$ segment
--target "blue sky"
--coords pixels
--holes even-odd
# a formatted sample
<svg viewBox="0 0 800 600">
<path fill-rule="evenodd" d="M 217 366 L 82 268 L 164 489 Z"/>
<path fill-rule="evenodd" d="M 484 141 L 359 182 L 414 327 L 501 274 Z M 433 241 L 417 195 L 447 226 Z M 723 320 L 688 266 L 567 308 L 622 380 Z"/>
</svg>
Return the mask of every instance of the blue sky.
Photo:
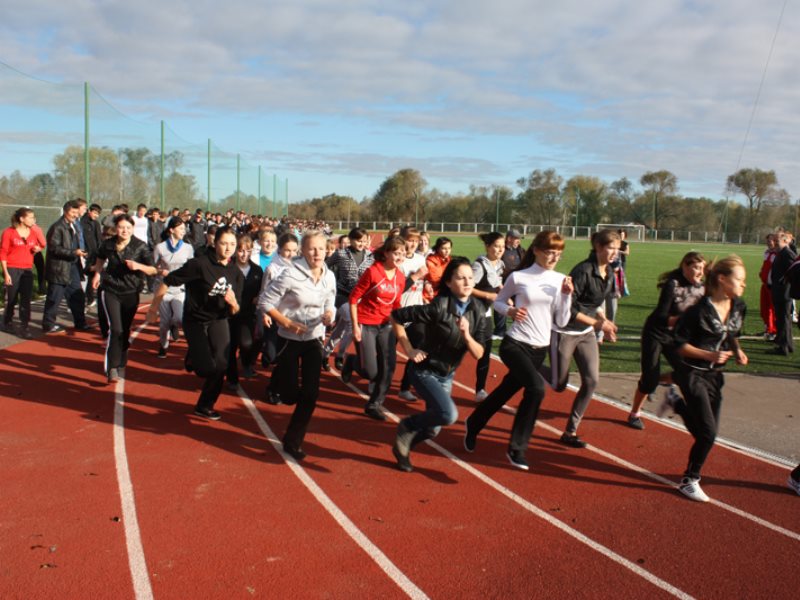
<svg viewBox="0 0 800 600">
<path fill-rule="evenodd" d="M 577 174 L 598 176 L 609 182 L 624 175 L 636 183 L 645 171 L 667 169 L 677 174 L 681 193 L 723 198 L 725 178 L 734 172 L 784 0 L 706 2 L 665 0 L 636 3 L 615 0 L 542 2 L 533 0 L 457 1 L 296 0 L 283 2 L 141 0 L 135 3 L 106 1 L 4 0 L 0 32 L 0 61 L 38 79 L 69 84 L 59 88 L 71 103 L 84 80 L 126 116 L 131 131 L 156 131 L 161 118 L 182 138 L 203 146 L 210 137 L 216 146 L 289 179 L 291 201 L 334 192 L 360 198 L 374 194 L 385 177 L 406 166 L 420 170 L 431 186 L 447 192 L 466 191 L 470 185 L 510 185 L 534 169 L 555 168 L 565 179 Z M 741 165 L 776 170 L 780 183 L 794 197 L 800 195 L 800 174 L 795 161 L 800 130 L 800 81 L 795 74 L 800 52 L 800 5 L 787 3 Z M 0 174 L 6 174 L 27 156 L 23 172 L 35 168 L 31 142 L 51 119 L 30 118 L 8 106 L 14 102 L 36 103 L 17 86 L 0 85 Z M 80 100 L 71 112 L 81 114 Z"/>
</svg>

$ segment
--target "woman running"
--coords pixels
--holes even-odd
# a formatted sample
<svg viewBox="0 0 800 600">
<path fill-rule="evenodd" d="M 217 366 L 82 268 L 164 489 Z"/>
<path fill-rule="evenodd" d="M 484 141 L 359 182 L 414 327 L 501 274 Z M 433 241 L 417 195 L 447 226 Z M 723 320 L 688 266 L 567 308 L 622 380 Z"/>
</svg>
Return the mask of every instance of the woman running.
<svg viewBox="0 0 800 600">
<path fill-rule="evenodd" d="M 692 500 L 706 502 L 710 499 L 699 485 L 701 469 L 715 441 L 718 430 L 724 380 L 722 370 L 727 361 L 733 357 L 738 364 L 747 365 L 748 358 L 740 346 L 739 340 L 746 308 L 742 296 L 746 287 L 744 263 L 737 255 L 731 255 L 710 266 L 706 281 L 706 294 L 698 303 L 686 310 L 680 318 L 675 328 L 675 343 L 682 360 L 674 374 L 685 400 L 681 401 L 672 395 L 666 395 L 660 411 L 662 415 L 668 408 L 680 415 L 695 441 L 690 451 L 688 464 L 679 486 L 679 491 Z"/>
<path fill-rule="evenodd" d="M 95 290 L 99 289 L 108 330 L 104 369 L 109 383 L 115 382 L 120 378 L 124 379 L 129 345 L 130 329 L 139 304 L 139 293 L 145 281 L 145 276 L 153 276 L 158 272 L 153 263 L 152 255 L 146 243 L 133 236 L 134 222 L 132 217 L 124 213 L 115 217 L 116 235 L 102 243 L 98 249 L 93 278 L 91 285 Z"/>
<path fill-rule="evenodd" d="M 351 292 L 349 300 L 350 313 L 357 355 L 346 355 L 341 373 L 342 380 L 346 383 L 350 381 L 353 369 L 370 382 L 370 394 L 364 410 L 365 415 L 380 421 L 386 420 L 383 404 L 391 382 L 391 355 L 396 352 L 396 339 L 393 334 L 390 323 L 391 310 L 401 307 L 401 299 L 405 286 L 405 277 L 400 267 L 405 257 L 405 241 L 399 237 L 389 237 L 374 254 L 375 263 L 367 269 Z"/>
<path fill-rule="evenodd" d="M 195 415 L 215 421 L 222 416 L 213 408 L 222 390 L 228 363 L 230 338 L 228 318 L 239 312 L 244 279 L 240 270 L 231 259 L 235 253 L 237 241 L 234 232 L 224 225 L 216 230 L 213 253 L 206 252 L 197 256 L 163 279 L 168 286 L 186 286 L 186 294 L 183 319 L 183 327 L 188 347 L 186 367 L 205 379 L 194 411 Z"/>
<path fill-rule="evenodd" d="M 241 310 L 229 319 L 230 335 L 230 345 L 227 375 L 227 382 L 230 388 L 236 389 L 239 382 L 239 375 L 237 359 L 237 351 L 239 352 L 242 366 L 242 377 L 249 378 L 255 376 L 254 366 L 260 348 L 256 340 L 256 303 L 262 284 L 263 272 L 260 266 L 251 261 L 253 242 L 251 237 L 245 233 L 238 237 L 235 258 L 235 262 L 243 277 L 243 287 L 241 301 Z"/>
<path fill-rule="evenodd" d="M 428 271 L 423 292 L 424 300 L 431 301 L 438 291 L 441 279 L 444 271 L 451 259 L 452 247 L 452 241 L 446 237 L 438 237 L 432 249 L 432 252 L 426 258 L 426 266 Z"/>
<path fill-rule="evenodd" d="M 478 360 L 483 355 L 485 339 L 492 334 L 483 303 L 472 299 L 473 275 L 470 261 L 463 257 L 455 257 L 449 262 L 442 276 L 439 294 L 429 304 L 406 307 L 394 310 L 391 317 L 393 330 L 407 356 L 410 364 L 409 375 L 412 385 L 426 404 L 425 411 L 403 419 L 398 426 L 393 452 L 400 470 L 407 472 L 414 470 L 409 457 L 412 446 L 437 436 L 442 426 L 454 423 L 458 417 L 458 412 L 451 395 L 454 374 L 466 351 Z M 407 321 L 424 325 L 424 335 L 417 348 L 412 345 L 403 326 Z"/>
<path fill-rule="evenodd" d="M 166 358 L 170 339 L 177 341 L 179 329 L 183 316 L 183 310 L 185 298 L 185 291 L 184 286 L 171 287 L 162 284 L 156 290 L 148 316 L 148 320 L 154 320 L 156 310 L 159 317 L 159 341 L 158 358 Z M 176 270 L 194 257 L 194 249 L 190 244 L 184 241 L 186 230 L 186 225 L 180 217 L 171 217 L 162 236 L 164 240 L 157 245 L 154 252 L 154 261 L 159 274 L 163 278 L 171 272 Z"/>
<path fill-rule="evenodd" d="M 16 210 L 11 219 L 11 226 L 4 230 L 0 242 L 0 260 L 4 277 L 5 297 L 5 306 L 2 327 L 3 331 L 13 333 L 12 321 L 15 307 L 19 301 L 19 310 L 20 328 L 17 335 L 25 339 L 33 339 L 29 327 L 33 289 L 33 275 L 34 257 L 47 245 L 41 230 L 37 226 L 34 211 L 24 207 Z"/>
<path fill-rule="evenodd" d="M 492 318 L 493 328 L 493 335 L 500 329 L 505 329 L 505 314 L 491 308 L 499 292 L 503 286 L 503 278 L 504 266 L 502 259 L 505 249 L 505 238 L 502 233 L 492 232 L 479 235 L 484 244 L 486 253 L 478 257 L 472 266 L 473 270 L 475 285 L 472 295 L 485 303 L 488 308 L 486 316 Z M 483 356 L 477 361 L 476 370 L 476 401 L 481 403 L 488 395 L 486 385 L 491 357 L 492 340 L 490 337 L 486 342 Z"/>
<path fill-rule="evenodd" d="M 568 381 L 570 362 L 574 356 L 579 371 L 581 384 L 574 400 L 565 430 L 560 440 L 563 444 L 576 448 L 584 448 L 587 444 L 576 434 L 579 424 L 590 402 L 599 377 L 599 348 L 596 332 L 603 332 L 605 341 L 616 342 L 616 324 L 606 318 L 601 309 L 612 287 L 614 275 L 610 265 L 615 259 L 620 246 L 619 234 L 615 231 L 606 229 L 594 233 L 591 238 L 592 250 L 588 258 L 574 267 L 570 273 L 574 288 L 571 307 L 571 319 L 565 327 L 556 327 L 551 341 L 550 372 L 542 370 L 553 384 L 553 389 L 559 392 L 565 389 Z"/>
<path fill-rule="evenodd" d="M 525 456 L 545 391 L 544 380 L 538 371 L 547 355 L 553 327 L 564 327 L 570 319 L 571 297 L 573 290 L 571 279 L 554 270 L 566 245 L 561 235 L 551 231 L 542 231 L 536 236 L 516 271 L 512 272 L 494 301 L 494 309 L 502 315 L 511 317 L 513 321 L 500 346 L 500 357 L 509 370 L 500 385 L 480 403 L 465 421 L 465 449 L 470 452 L 474 451 L 477 437 L 487 423 L 520 389 L 525 389 L 515 416 L 507 456 L 513 466 L 526 471 L 529 467 Z M 509 307 L 508 300 L 514 298 L 514 307 Z"/>
<path fill-rule="evenodd" d="M 290 267 L 299 247 L 299 240 L 294 234 L 284 233 L 278 238 L 276 254 L 264 273 L 262 280 L 262 285 L 257 302 L 257 306 L 261 304 L 270 286 L 286 268 Z M 258 326 L 263 328 L 262 361 L 262 368 L 276 363 L 278 350 L 278 327 L 266 313 L 257 309 L 259 317 Z"/>
<path fill-rule="evenodd" d="M 674 370 L 679 361 L 674 346 L 673 329 L 680 315 L 697 302 L 704 294 L 703 280 L 706 262 L 702 254 L 698 252 L 688 252 L 682 259 L 678 268 L 660 276 L 657 286 L 660 290 L 658 305 L 646 320 L 641 335 L 641 374 L 633 400 L 631 411 L 627 420 L 629 426 L 638 430 L 645 429 L 640 410 L 645 398 L 654 392 L 658 384 L 672 384 L 672 377 L 669 373 L 662 376 L 660 370 L 660 358 L 662 353 Z"/>
<path fill-rule="evenodd" d="M 266 292 L 259 300 L 259 308 L 278 324 L 279 346 L 278 362 L 267 391 L 267 401 L 272 404 L 297 404 L 282 441 L 284 451 L 298 461 L 306 457 L 302 445 L 319 393 L 320 370 L 323 358 L 322 340 L 326 327 L 333 322 L 335 311 L 336 281 L 333 274 L 325 264 L 326 238 L 320 231 L 310 230 L 303 235 L 301 246 L 302 257 L 294 261 L 268 288 Z M 298 372 L 302 378 L 298 386 Z"/>
</svg>

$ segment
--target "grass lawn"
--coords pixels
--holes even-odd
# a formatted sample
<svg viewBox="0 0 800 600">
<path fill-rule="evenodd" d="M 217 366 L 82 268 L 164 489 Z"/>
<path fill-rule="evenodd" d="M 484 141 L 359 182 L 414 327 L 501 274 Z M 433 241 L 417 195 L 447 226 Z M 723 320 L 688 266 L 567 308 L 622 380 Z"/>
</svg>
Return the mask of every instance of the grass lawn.
<svg viewBox="0 0 800 600">
<path fill-rule="evenodd" d="M 744 340 L 742 344 L 750 360 L 750 365 L 743 367 L 730 363 L 728 370 L 769 374 L 798 372 L 795 358 L 767 354 L 764 352 L 774 346 L 761 338 L 764 327 L 759 315 L 759 297 L 761 284 L 758 275 L 763 258 L 763 247 L 750 245 L 694 244 L 675 242 L 632 242 L 626 271 L 631 296 L 620 299 L 616 320 L 621 340 L 614 344 L 606 343 L 601 346 L 601 372 L 639 372 L 639 338 L 642 325 L 657 303 L 658 291 L 656 284 L 659 274 L 677 267 L 684 254 L 691 250 L 701 251 L 709 261 L 735 252 L 742 258 L 746 266 L 748 287 L 744 298 L 748 308 L 744 331 L 744 336 L 758 336 L 758 339 Z M 568 240 L 558 270 L 567 274 L 573 266 L 588 256 L 590 245 L 588 240 Z M 454 243 L 454 254 L 474 258 L 483 252 L 482 242 L 475 236 L 451 236 Z M 533 236 L 528 236 L 522 243 L 526 248 Z"/>
</svg>

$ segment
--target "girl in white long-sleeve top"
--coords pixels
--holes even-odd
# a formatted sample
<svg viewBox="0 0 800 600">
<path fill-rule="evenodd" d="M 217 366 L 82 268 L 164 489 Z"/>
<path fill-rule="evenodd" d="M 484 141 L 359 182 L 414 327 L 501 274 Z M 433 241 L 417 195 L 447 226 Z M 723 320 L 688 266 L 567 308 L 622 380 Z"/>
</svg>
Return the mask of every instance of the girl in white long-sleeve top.
<svg viewBox="0 0 800 600">
<path fill-rule="evenodd" d="M 553 325 L 563 326 L 570 320 L 571 295 L 573 290 L 570 278 L 554 271 L 564 247 L 564 239 L 553 231 L 543 231 L 536 236 L 519 266 L 508 278 L 494 301 L 494 310 L 513 319 L 513 323 L 504 337 L 499 350 L 501 359 L 509 370 L 500 385 L 490 393 L 465 421 L 466 433 L 464 444 L 468 451 L 474 451 L 478 435 L 494 414 L 520 390 L 525 389 L 514 420 L 507 456 L 512 465 L 527 471 L 528 465 L 525 455 L 545 391 L 544 380 L 538 370 L 548 353 Z M 515 307 L 507 305 L 510 298 L 515 298 Z"/>
</svg>

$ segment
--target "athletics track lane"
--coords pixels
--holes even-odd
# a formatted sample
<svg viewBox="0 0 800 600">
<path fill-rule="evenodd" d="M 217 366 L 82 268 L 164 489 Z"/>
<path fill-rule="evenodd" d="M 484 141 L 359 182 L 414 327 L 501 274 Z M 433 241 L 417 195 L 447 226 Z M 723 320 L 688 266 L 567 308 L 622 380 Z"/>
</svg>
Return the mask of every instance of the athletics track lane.
<svg viewBox="0 0 800 600">
<path fill-rule="evenodd" d="M 299 485 L 276 453 L 264 440 L 238 400 L 226 394 L 219 403 L 225 420 L 212 426 L 187 415 L 196 396 L 197 379 L 179 371 L 180 359 L 155 360 L 153 336 L 135 342 L 126 390 L 129 454 L 147 563 L 156 598 L 253 590 L 256 596 L 283 589 L 285 597 L 344 596 L 356 592 L 359 583 L 372 594 L 402 595 Z M 324 375 L 322 399 L 305 444 L 310 455 L 303 467 L 366 534 L 430 597 L 449 597 L 455 589 L 464 597 L 521 597 L 562 595 L 631 597 L 654 593 L 657 588 L 539 520 L 430 448 L 413 454 L 417 472 L 408 476 L 395 470 L 389 448 L 395 426 L 375 423 L 360 415 L 362 403 L 336 379 Z M 534 472 L 527 474 L 512 470 L 503 457 L 511 416 L 498 413 L 468 461 L 506 487 L 684 591 L 697 596 L 766 595 L 785 597 L 794 576 L 788 557 L 796 556 L 798 543 L 712 506 L 700 506 L 683 499 L 673 490 L 589 452 L 567 449 L 555 442 L 555 435 L 538 426 L 529 456 Z M 619 410 L 594 402 L 581 429 L 587 440 L 673 480 L 687 454 L 689 437 L 651 422 L 644 434 L 621 427 Z M 716 499 L 724 489 L 737 503 L 741 493 L 764 517 L 797 531 L 796 498 L 780 487 L 786 471 L 717 447 L 708 464 L 708 489 Z M 562 427 L 570 399 L 547 396 L 541 421 Z M 258 406 L 279 437 L 283 431 L 291 408 Z M 446 429 L 437 441 L 461 457 L 462 424 Z M 462 420 L 471 406 L 471 394 L 457 388 Z M 81 370 L 100 371 L 98 354 L 90 352 Z M 244 386 L 255 399 L 261 396 L 265 379 Z M 419 410 L 392 398 L 388 406 L 399 413 Z M 736 478 L 751 482 L 757 490 L 720 485 Z M 468 364 L 458 378 L 467 383 L 473 378 Z M 189 385 L 187 392 L 174 392 L 175 385 Z M 502 377 L 504 367 L 492 364 Z"/>
</svg>

